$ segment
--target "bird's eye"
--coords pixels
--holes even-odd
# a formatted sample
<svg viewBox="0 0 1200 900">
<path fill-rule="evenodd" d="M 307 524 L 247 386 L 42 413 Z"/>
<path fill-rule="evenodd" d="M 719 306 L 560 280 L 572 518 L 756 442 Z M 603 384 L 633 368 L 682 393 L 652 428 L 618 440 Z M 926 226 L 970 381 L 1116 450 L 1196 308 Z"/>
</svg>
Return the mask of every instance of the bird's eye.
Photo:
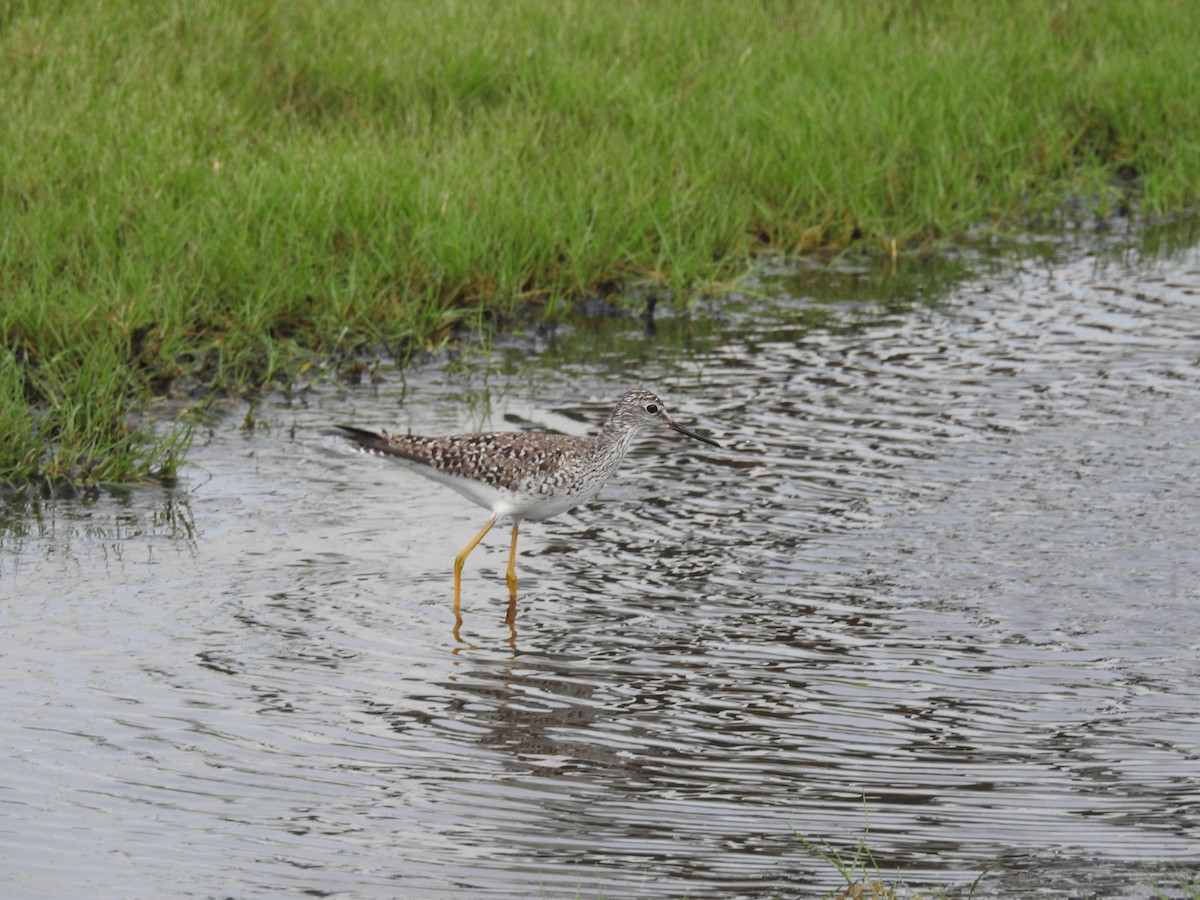
<svg viewBox="0 0 1200 900">
<path fill-rule="evenodd" d="M 656 414 L 658 411 L 658 406 L 654 404 L 650 404 L 646 406 L 646 411 L 652 414 Z"/>
</svg>

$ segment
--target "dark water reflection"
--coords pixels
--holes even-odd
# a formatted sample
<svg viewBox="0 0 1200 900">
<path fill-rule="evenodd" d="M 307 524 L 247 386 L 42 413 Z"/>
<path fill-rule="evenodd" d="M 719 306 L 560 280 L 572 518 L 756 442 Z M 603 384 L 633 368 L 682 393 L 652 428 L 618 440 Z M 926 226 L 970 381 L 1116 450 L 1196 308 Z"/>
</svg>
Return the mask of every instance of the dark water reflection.
<svg viewBox="0 0 1200 900">
<path fill-rule="evenodd" d="M 3 511 L 0 652 L 5 661 L 0 850 L 14 895 L 358 896 L 807 896 L 837 887 L 837 872 L 805 851 L 794 832 L 851 849 L 869 821 L 868 841 L 885 875 L 958 893 L 997 859 L 975 896 L 1142 897 L 1200 867 L 1200 552 L 1200 253 L 1186 250 L 1148 260 L 1114 242 L 1114 252 L 1046 253 L 961 284 L 934 267 L 897 283 L 868 272 L 769 272 L 748 288 L 771 299 L 722 306 L 723 324 L 663 317 L 654 336 L 629 323 L 585 323 L 545 344 L 514 337 L 489 360 L 470 357 L 366 388 L 321 387 L 263 405 L 255 433 L 224 427 L 198 445 L 183 490 Z M 723 440 L 726 451 L 666 437 L 646 441 L 595 504 L 524 532 L 516 638 L 503 623 L 507 540 L 490 538 L 471 557 L 464 583 L 464 646 L 450 639 L 451 559 L 486 517 L 447 490 L 344 449 L 319 431 L 329 421 L 356 421 L 436 433 L 509 423 L 583 433 L 600 422 L 623 387 L 658 385 L 678 419 Z M 833 306 L 815 292 L 857 299 Z"/>
</svg>

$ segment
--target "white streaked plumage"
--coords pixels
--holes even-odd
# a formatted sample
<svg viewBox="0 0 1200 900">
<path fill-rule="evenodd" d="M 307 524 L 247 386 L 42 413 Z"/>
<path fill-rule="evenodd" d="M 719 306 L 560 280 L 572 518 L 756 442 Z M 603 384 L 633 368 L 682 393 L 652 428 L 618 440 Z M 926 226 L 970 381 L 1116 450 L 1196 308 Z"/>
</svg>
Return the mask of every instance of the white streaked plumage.
<svg viewBox="0 0 1200 900">
<path fill-rule="evenodd" d="M 514 521 L 507 581 L 510 589 L 510 616 L 516 596 L 515 556 L 518 527 L 522 520 L 545 520 L 591 499 L 614 474 L 639 433 L 650 428 L 668 428 L 716 447 L 717 442 L 676 424 L 666 412 L 659 397 L 644 389 L 625 392 L 601 432 L 588 438 L 542 433 L 476 433 L 437 437 L 418 437 L 375 432 L 345 425 L 337 427 L 366 452 L 393 457 L 411 464 L 411 468 L 452 488 L 492 513 L 492 518 L 455 560 L 455 635 L 462 620 L 458 615 L 462 568 L 468 555 L 497 520 L 509 515 Z"/>
</svg>

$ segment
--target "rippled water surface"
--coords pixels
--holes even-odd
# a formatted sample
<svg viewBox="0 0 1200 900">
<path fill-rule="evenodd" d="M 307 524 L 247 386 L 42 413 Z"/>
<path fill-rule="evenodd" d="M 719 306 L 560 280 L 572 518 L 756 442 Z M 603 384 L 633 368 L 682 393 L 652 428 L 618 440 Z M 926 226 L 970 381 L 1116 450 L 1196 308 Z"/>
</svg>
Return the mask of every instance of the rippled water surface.
<svg viewBox="0 0 1200 900">
<path fill-rule="evenodd" d="M 720 308 L 721 326 L 664 317 L 653 335 L 635 321 L 587 322 L 551 341 L 513 339 L 491 356 L 421 366 L 358 388 L 328 384 L 259 405 L 255 430 L 240 431 L 241 412 L 198 438 L 179 489 L 5 508 L 0 525 L 0 655 L 4 662 L 0 732 L 0 851 L 8 896 L 480 896 L 616 897 L 807 896 L 837 888 L 837 870 L 805 849 L 798 834 L 849 853 L 864 835 L 886 879 L 961 894 L 992 863 L 975 896 L 1144 897 L 1197 875 L 1200 842 L 1200 251 L 1144 259 L 1133 249 L 1013 265 L 951 287 L 917 280 L 915 305 L 870 273 L 769 272 L 749 287 L 766 298 Z M 451 560 L 487 517 L 456 494 L 387 462 L 353 454 L 322 429 L 342 420 L 418 433 L 531 428 L 587 434 L 627 386 L 655 386 L 677 419 L 722 441 L 720 451 L 668 433 L 645 438 L 595 502 L 550 522 L 524 526 L 518 565 L 522 594 L 514 633 L 504 623 L 507 531 L 491 533 L 467 563 L 461 644 L 451 636 Z"/>
</svg>

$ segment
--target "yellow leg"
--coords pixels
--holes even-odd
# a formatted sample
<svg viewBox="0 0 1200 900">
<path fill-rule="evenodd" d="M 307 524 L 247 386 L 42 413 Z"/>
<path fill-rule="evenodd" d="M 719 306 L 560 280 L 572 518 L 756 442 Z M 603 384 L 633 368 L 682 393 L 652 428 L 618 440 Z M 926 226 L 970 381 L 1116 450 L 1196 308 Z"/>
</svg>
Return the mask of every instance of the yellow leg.
<svg viewBox="0 0 1200 900">
<path fill-rule="evenodd" d="M 497 521 L 499 517 L 493 517 L 455 559 L 454 566 L 454 612 L 456 620 L 455 633 L 457 638 L 457 632 L 461 624 L 460 606 L 461 586 L 461 575 L 466 559 L 470 553 L 478 544 Z"/>
<path fill-rule="evenodd" d="M 517 546 L 519 522 L 514 521 L 512 534 L 509 563 L 506 575 L 506 579 L 509 589 L 511 601 L 515 601 L 517 594 L 517 578 L 515 570 L 515 561 Z"/>
</svg>

